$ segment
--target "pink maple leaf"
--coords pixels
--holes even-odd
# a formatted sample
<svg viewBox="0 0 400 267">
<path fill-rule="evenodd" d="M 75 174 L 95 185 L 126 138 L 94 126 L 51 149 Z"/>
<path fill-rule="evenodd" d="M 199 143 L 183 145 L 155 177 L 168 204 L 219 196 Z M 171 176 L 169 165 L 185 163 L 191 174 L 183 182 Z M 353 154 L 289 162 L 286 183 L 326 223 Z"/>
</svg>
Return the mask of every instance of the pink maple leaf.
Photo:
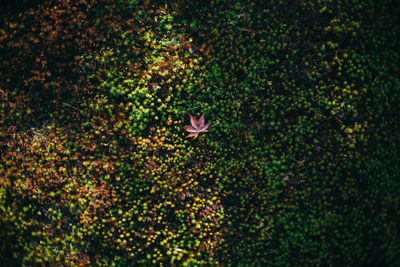
<svg viewBox="0 0 400 267">
<path fill-rule="evenodd" d="M 206 123 L 205 125 L 204 112 L 198 121 L 193 115 L 192 115 L 189 113 L 191 124 L 191 126 L 185 126 L 182 128 L 189 132 L 189 135 L 185 137 L 187 138 L 190 137 L 194 137 L 195 140 L 201 132 L 202 133 L 208 132 L 208 127 L 212 124 L 210 123 Z"/>
</svg>

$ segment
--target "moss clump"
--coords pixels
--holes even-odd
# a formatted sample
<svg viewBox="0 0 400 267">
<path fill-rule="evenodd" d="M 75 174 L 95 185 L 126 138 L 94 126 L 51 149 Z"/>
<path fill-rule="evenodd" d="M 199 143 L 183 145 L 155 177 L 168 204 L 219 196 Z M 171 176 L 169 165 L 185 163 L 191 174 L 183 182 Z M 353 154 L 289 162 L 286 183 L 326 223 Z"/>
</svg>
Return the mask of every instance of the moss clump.
<svg viewBox="0 0 400 267">
<path fill-rule="evenodd" d="M 110 266 L 139 265 L 247 265 L 251 266 L 288 265 L 384 265 L 395 266 L 399 264 L 399 139 L 399 46 L 398 5 L 389 1 L 339 1 L 334 5 L 329 1 L 299 1 L 291 3 L 264 1 L 169 1 L 165 2 L 120 0 L 45 3 L 2 22 L 0 29 L 0 151 L 0 257 L 6 265 L 88 265 Z M 188 112 L 198 118 L 204 111 L 211 125 L 208 133 L 195 140 L 185 139 Z"/>
</svg>

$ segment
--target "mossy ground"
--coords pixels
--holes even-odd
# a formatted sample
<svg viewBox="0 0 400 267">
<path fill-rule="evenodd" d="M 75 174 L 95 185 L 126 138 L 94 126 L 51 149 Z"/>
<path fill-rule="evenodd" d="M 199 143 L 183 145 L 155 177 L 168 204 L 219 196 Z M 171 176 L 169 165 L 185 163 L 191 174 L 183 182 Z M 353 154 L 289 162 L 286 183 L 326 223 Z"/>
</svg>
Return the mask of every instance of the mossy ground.
<svg viewBox="0 0 400 267">
<path fill-rule="evenodd" d="M 97 266 L 172 265 L 270 266 L 367 265 L 395 266 L 400 264 L 399 212 L 400 196 L 400 134 L 399 1 L 213 1 L 62 0 L 50 2 L 3 20 L 0 29 L 0 256 L 3 265 Z M 204 111 L 206 122 L 212 122 L 209 132 L 194 140 L 185 138 L 184 126 L 189 125 L 188 111 L 198 118 Z"/>
</svg>

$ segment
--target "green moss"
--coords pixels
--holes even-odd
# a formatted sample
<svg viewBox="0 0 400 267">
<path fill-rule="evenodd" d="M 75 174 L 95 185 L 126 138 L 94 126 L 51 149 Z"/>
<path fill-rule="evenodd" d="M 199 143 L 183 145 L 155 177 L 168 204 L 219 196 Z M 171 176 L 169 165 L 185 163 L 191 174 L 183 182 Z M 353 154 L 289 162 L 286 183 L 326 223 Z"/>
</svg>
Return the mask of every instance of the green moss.
<svg viewBox="0 0 400 267">
<path fill-rule="evenodd" d="M 284 3 L 280 1 L 169 1 L 162 3 L 151 1 L 90 1 L 90 9 L 84 2 L 45 4 L 15 17 L 6 18 L 0 29 L 0 113 L 0 255 L 6 265 L 88 265 L 109 266 L 174 264 L 183 266 L 364 265 L 399 265 L 399 147 L 399 58 L 398 53 L 400 29 L 396 22 L 399 12 L 397 1 L 325 1 Z M 208 133 L 195 140 L 187 139 L 183 126 L 189 125 L 188 112 L 198 117 L 204 112 L 211 125 Z"/>
</svg>

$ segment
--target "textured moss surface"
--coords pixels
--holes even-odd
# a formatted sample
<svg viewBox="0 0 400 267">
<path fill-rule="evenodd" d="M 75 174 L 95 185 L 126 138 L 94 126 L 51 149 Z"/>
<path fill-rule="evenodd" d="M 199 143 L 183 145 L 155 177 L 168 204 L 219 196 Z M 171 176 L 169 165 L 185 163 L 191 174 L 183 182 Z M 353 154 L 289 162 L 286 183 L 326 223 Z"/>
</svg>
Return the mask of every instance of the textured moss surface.
<svg viewBox="0 0 400 267">
<path fill-rule="evenodd" d="M 400 264 L 399 212 L 400 196 L 400 134 L 399 1 L 159 1 L 107 0 L 79 1 L 62 0 L 48 2 L 15 16 L 4 18 L 0 28 L 0 259 L 5 265 L 92 266 L 174 265 L 205 266 L 320 266 L 366 265 L 396 266 Z M 188 134 L 182 127 L 190 124 L 188 112 L 199 118 L 203 111 L 210 128 L 196 139 L 184 138 Z"/>
</svg>

